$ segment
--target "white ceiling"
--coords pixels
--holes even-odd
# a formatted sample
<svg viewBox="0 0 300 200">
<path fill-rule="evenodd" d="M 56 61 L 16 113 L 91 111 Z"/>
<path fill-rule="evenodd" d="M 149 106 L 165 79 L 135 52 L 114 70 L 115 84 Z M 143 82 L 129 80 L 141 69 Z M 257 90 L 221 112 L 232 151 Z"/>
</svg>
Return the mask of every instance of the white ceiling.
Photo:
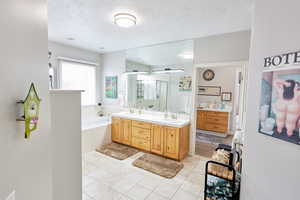
<svg viewBox="0 0 300 200">
<path fill-rule="evenodd" d="M 99 52 L 108 52 L 167 42 L 213 35 L 250 29 L 252 9 L 252 0 L 48 0 L 49 41 L 50 40 Z M 121 28 L 115 25 L 113 21 L 113 15 L 119 12 L 128 12 L 135 15 L 138 20 L 136 26 L 128 29 Z M 72 41 L 65 39 L 70 37 L 76 39 Z M 99 49 L 104 46 L 104 50 Z"/>
</svg>

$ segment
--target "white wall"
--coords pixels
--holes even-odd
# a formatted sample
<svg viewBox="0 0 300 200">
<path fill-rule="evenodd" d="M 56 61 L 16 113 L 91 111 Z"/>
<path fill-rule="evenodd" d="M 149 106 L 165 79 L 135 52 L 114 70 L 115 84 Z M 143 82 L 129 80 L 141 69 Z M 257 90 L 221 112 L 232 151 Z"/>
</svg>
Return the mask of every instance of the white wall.
<svg viewBox="0 0 300 200">
<path fill-rule="evenodd" d="M 102 82 L 103 86 L 102 91 L 102 101 L 106 107 L 110 107 L 111 111 L 115 111 L 119 110 L 122 106 L 124 101 L 124 97 L 125 91 L 124 83 L 122 80 L 122 75 L 126 70 L 126 52 L 124 51 L 120 51 L 122 52 L 117 52 L 105 54 L 102 57 Z M 105 97 L 105 77 L 107 76 L 118 76 L 118 99 L 110 99 Z"/>
<path fill-rule="evenodd" d="M 81 91 L 57 91 L 55 90 L 50 92 L 51 108 L 52 146 L 52 168 L 53 200 L 82 200 L 82 175 L 81 142 Z"/>
<path fill-rule="evenodd" d="M 57 84 L 58 80 L 57 81 L 58 76 L 59 60 L 58 61 L 57 57 L 65 57 L 70 58 L 98 63 L 97 69 L 96 71 L 97 75 L 96 80 L 96 102 L 100 101 L 102 97 L 101 94 L 101 82 L 102 84 L 101 77 L 101 55 L 98 53 L 87 50 L 69 46 L 51 41 L 49 41 L 48 44 L 48 48 L 52 53 L 51 59 L 50 61 L 55 70 L 56 75 L 55 80 Z M 55 85 L 55 89 L 59 86 Z"/>
<path fill-rule="evenodd" d="M 202 69 L 197 71 L 199 79 L 197 84 L 200 86 L 220 86 L 221 88 L 221 92 L 231 92 L 232 94 L 232 101 L 228 103 L 233 103 L 234 98 L 235 94 L 236 83 L 236 79 L 237 73 L 236 75 L 237 68 L 235 67 L 216 67 L 214 68 L 208 68 L 211 69 L 215 72 L 215 76 L 213 80 L 209 81 L 204 80 L 203 77 L 203 73 L 204 73 L 206 69 Z M 197 96 L 197 104 L 205 102 L 209 103 L 213 103 L 214 101 L 221 102 L 221 96 L 204 96 L 201 95 Z"/>
<path fill-rule="evenodd" d="M 274 0 L 271 2 L 267 0 L 256 0 L 255 17 L 252 29 L 253 31 L 249 71 L 249 83 L 246 128 L 244 155 L 242 187 L 242 200 L 283 200 L 292 200 L 299 199 L 299 183 L 300 177 L 299 173 L 300 161 L 300 146 L 293 144 L 257 133 L 258 126 L 259 100 L 261 84 L 261 74 L 264 62 L 264 57 L 275 55 L 296 50 L 299 50 L 300 38 L 300 29 L 299 24 L 300 12 L 299 14 L 300 1 L 294 0 Z"/>
<path fill-rule="evenodd" d="M 51 173 L 50 146 L 50 109 L 49 104 L 47 52 L 47 2 L 43 0 L 2 0 L 0 8 L 0 24 L 1 28 L 0 47 L 0 57 L 1 61 L 0 72 L 0 91 L 2 95 L 0 95 L 0 156 L 1 160 L 0 169 L 0 199 L 4 199 L 14 188 L 16 191 L 16 199 L 25 200 L 52 200 Z M 24 140 L 24 123 L 20 122 L 16 122 L 16 100 L 25 98 L 31 82 L 35 83 L 38 94 L 42 98 L 40 116 L 40 120 L 38 126 L 38 130 L 33 132 L 30 139 Z"/>
<path fill-rule="evenodd" d="M 250 31 L 241 31 L 243 32 L 238 32 L 201 38 L 195 39 L 194 48 L 194 63 L 196 64 L 207 63 L 226 62 L 241 61 L 248 60 L 249 56 L 250 40 L 250 35 L 251 35 Z"/>
</svg>

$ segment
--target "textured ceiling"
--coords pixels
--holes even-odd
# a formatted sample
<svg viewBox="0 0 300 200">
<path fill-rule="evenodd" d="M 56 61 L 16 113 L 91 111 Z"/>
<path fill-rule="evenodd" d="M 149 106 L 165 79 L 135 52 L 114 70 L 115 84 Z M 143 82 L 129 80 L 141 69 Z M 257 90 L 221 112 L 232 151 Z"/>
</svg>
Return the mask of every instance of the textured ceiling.
<svg viewBox="0 0 300 200">
<path fill-rule="evenodd" d="M 252 0 L 48 0 L 49 41 L 50 40 L 99 52 L 110 52 L 172 41 L 188 39 L 250 29 L 252 9 Z M 113 23 L 113 15 L 119 12 L 128 12 L 136 15 L 138 20 L 136 26 L 128 29 L 120 28 Z M 70 37 L 76 39 L 72 41 L 66 40 Z"/>
</svg>

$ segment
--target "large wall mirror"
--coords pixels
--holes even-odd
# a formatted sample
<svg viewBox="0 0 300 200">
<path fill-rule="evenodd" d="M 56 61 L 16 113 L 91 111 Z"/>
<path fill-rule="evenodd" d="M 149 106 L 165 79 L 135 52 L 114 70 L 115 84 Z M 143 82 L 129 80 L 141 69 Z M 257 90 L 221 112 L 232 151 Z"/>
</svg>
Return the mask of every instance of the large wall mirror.
<svg viewBox="0 0 300 200">
<path fill-rule="evenodd" d="M 124 74 L 126 82 L 126 102 L 128 107 L 144 109 L 163 112 L 190 113 L 191 109 L 191 85 L 193 62 L 193 41 L 189 40 L 170 43 L 128 50 L 126 53 L 126 71 Z"/>
</svg>

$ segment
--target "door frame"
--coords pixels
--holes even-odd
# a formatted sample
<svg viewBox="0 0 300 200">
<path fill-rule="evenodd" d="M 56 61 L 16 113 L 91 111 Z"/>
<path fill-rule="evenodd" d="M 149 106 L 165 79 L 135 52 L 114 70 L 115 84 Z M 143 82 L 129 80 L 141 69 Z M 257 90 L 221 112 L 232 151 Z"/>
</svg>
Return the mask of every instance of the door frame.
<svg viewBox="0 0 300 200">
<path fill-rule="evenodd" d="M 247 91 L 248 85 L 248 69 L 249 61 L 244 61 L 223 62 L 213 63 L 194 63 L 192 81 L 192 110 L 190 118 L 191 116 L 190 145 L 190 155 L 194 155 L 195 154 L 196 142 L 196 131 L 197 109 L 197 105 L 196 101 L 197 97 L 196 93 L 197 89 L 197 85 L 198 75 L 197 71 L 202 68 L 205 69 L 205 68 L 214 67 L 241 67 L 242 71 L 243 81 L 244 81 L 243 86 L 243 97 L 240 101 L 243 103 L 239 104 L 244 106 L 240 106 L 240 112 L 242 113 L 242 117 L 241 121 L 242 125 L 242 128 L 245 128 L 246 112 Z"/>
</svg>

